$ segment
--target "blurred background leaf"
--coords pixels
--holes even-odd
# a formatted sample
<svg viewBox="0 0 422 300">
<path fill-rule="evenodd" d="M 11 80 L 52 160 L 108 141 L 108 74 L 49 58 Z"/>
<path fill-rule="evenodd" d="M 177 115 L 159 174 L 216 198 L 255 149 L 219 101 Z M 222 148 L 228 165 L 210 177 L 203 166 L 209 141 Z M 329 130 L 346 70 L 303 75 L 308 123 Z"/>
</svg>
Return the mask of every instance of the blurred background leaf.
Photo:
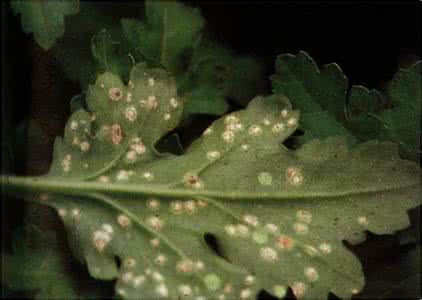
<svg viewBox="0 0 422 300">
<path fill-rule="evenodd" d="M 33 33 L 34 37 L 37 42 L 44 50 L 48 50 L 53 46 L 57 39 L 63 35 L 65 31 L 65 16 L 78 14 L 79 8 L 79 0 L 42 1 L 33 1 L 11 0 L 11 6 L 14 14 L 21 14 L 21 20 L 22 28 L 25 33 Z"/>
</svg>

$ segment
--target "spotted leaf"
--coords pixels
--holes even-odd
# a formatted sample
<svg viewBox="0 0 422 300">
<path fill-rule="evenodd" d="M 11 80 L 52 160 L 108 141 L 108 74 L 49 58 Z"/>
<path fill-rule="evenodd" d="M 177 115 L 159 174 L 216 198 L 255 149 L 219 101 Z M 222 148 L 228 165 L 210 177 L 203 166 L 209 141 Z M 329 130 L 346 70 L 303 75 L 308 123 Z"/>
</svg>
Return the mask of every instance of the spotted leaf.
<svg viewBox="0 0 422 300">
<path fill-rule="evenodd" d="M 146 161 L 152 160 L 161 155 L 154 149 L 154 144 L 164 135 L 176 126 L 181 114 L 181 100 L 177 98 L 174 80 L 165 71 L 157 69 L 147 69 L 144 64 L 138 64 L 132 69 L 129 82 L 126 86 L 119 77 L 107 72 L 100 75 L 94 84 L 89 86 L 86 98 L 88 111 L 81 109 L 73 113 L 65 129 L 64 139 L 56 139 L 54 160 L 51 170 L 52 174 L 63 174 L 70 177 L 80 177 L 82 172 L 84 178 L 95 178 L 113 168 L 118 164 L 124 163 L 128 167 L 141 160 Z M 122 172 L 119 178 L 127 177 L 128 172 Z"/>
<path fill-rule="evenodd" d="M 161 155 L 154 150 L 154 144 L 159 138 L 176 125 L 180 106 L 173 81 L 165 72 L 138 65 L 133 68 L 130 83 L 126 87 L 117 76 L 104 73 L 89 90 L 87 98 L 88 111 L 80 110 L 74 112 L 66 127 L 64 138 L 57 141 L 51 173 L 39 178 L 2 177 L 1 182 L 6 192 L 42 193 L 35 200 L 56 208 L 67 229 L 71 245 L 77 258 L 86 263 L 92 277 L 105 280 L 117 279 L 115 292 L 123 298 L 252 299 L 263 289 L 282 299 L 290 287 L 297 298 L 326 298 L 329 292 L 343 298 L 349 298 L 363 288 L 364 279 L 360 262 L 343 241 L 355 244 L 363 241 L 367 230 L 379 234 L 392 233 L 409 225 L 406 210 L 420 204 L 419 166 L 398 157 L 396 145 L 390 143 L 368 142 L 348 151 L 345 140 L 337 138 L 310 141 L 294 152 L 281 144 L 298 128 L 299 112 L 293 110 L 287 97 L 277 95 L 253 98 L 246 109 L 231 113 L 214 122 L 182 155 Z M 74 135 L 89 142 L 90 146 L 74 145 Z M 133 105 L 136 109 L 136 118 L 126 110 Z M 218 251 L 209 246 L 208 240 L 213 240 Z M 131 150 L 138 159 L 129 160 Z M 166 119 L 167 112 L 176 117 Z M 133 94 L 128 102 L 128 92 Z"/>
</svg>

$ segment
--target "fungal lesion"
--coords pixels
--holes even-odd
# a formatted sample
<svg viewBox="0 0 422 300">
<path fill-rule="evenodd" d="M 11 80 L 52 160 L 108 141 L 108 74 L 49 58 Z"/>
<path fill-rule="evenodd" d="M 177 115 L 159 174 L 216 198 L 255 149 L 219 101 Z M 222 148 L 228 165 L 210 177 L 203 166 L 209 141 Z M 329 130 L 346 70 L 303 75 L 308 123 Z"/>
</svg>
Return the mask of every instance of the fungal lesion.
<svg viewBox="0 0 422 300">
<path fill-rule="evenodd" d="M 72 155 L 70 154 L 65 154 L 64 157 L 61 162 L 62 170 L 66 173 L 70 172 L 72 163 Z"/>
<path fill-rule="evenodd" d="M 114 102 L 119 101 L 123 98 L 123 93 L 121 89 L 117 87 L 113 87 L 109 89 L 108 94 L 109 99 Z"/>
<path fill-rule="evenodd" d="M 145 108 L 150 111 L 153 110 L 157 109 L 159 103 L 156 96 L 155 95 L 151 95 L 146 99 L 140 99 L 139 101 L 139 105 L 141 108 Z"/>
<path fill-rule="evenodd" d="M 301 185 L 304 179 L 304 177 L 302 171 L 299 167 L 292 166 L 288 166 L 286 170 L 286 177 L 289 184 L 296 186 Z"/>
<path fill-rule="evenodd" d="M 98 133 L 97 137 L 100 139 L 108 139 L 114 145 L 121 145 L 124 139 L 124 133 L 121 125 L 117 123 L 114 123 L 110 125 L 103 125 Z"/>
<path fill-rule="evenodd" d="M 200 189 L 204 187 L 204 183 L 203 182 L 199 177 L 199 176 L 194 173 L 190 172 L 189 172 L 185 174 L 183 178 L 184 185 L 189 188 L 198 189 Z"/>
<path fill-rule="evenodd" d="M 138 113 L 134 105 L 129 105 L 131 106 L 127 106 L 124 112 L 124 116 L 129 122 L 133 122 L 137 119 L 138 115 Z"/>
</svg>

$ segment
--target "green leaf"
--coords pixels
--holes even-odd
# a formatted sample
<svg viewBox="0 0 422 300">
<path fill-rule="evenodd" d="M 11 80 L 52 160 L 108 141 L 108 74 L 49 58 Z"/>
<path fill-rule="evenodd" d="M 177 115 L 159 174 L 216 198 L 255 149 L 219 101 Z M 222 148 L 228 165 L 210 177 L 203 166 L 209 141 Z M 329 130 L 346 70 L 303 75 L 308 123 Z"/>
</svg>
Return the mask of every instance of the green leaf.
<svg viewBox="0 0 422 300">
<path fill-rule="evenodd" d="M 286 54 L 278 56 L 276 63 L 276 74 L 271 77 L 274 93 L 285 95 L 291 100 L 294 107 L 301 110 L 303 114 L 303 120 L 302 127 L 305 132 L 305 136 L 301 138 L 303 142 L 308 141 L 314 138 L 324 138 L 332 136 L 346 136 L 348 141 L 353 144 L 356 140 L 343 125 L 344 119 L 344 108 L 346 104 L 346 98 L 348 81 L 337 64 L 332 63 L 326 65 L 320 70 L 310 56 L 306 52 L 302 51 L 298 55 Z"/>
<path fill-rule="evenodd" d="M 377 115 L 383 122 L 382 132 L 386 140 L 390 140 L 399 143 L 406 157 L 416 160 L 421 155 L 420 145 L 421 125 L 420 127 L 421 117 L 421 77 L 421 61 L 419 61 L 407 69 L 402 69 L 397 72 L 390 84 L 387 92 L 392 100 L 393 108 L 384 110 Z"/>
<path fill-rule="evenodd" d="M 61 37 L 64 33 L 64 17 L 68 15 L 73 15 L 78 13 L 79 9 L 79 1 L 77 0 L 43 1 L 34 1 L 12 0 L 11 5 L 14 14 L 21 14 L 21 20 L 23 31 L 26 33 L 33 33 L 36 41 L 45 50 L 47 50 L 53 46 L 57 39 Z"/>
<path fill-rule="evenodd" d="M 196 88 L 185 94 L 184 93 L 185 104 L 183 112 L 183 119 L 192 114 L 203 114 L 220 115 L 224 114 L 228 110 L 228 106 L 223 95 L 221 91 L 216 88 L 212 86 L 203 85 Z"/>
<path fill-rule="evenodd" d="M 385 96 L 375 89 L 371 90 L 359 85 L 351 86 L 347 96 L 348 83 L 340 68 L 335 64 L 330 64 L 323 66 L 320 71 L 314 61 L 302 50 L 298 55 L 285 54 L 278 57 L 276 64 L 276 74 L 272 76 L 273 92 L 284 95 L 290 98 L 294 107 L 300 109 L 303 113 L 303 120 L 301 128 L 305 131 L 305 136 L 300 138 L 302 143 L 314 138 L 323 138 L 331 136 L 346 136 L 351 144 L 361 141 L 376 139 L 394 142 L 400 144 L 401 155 L 406 158 L 417 160 L 420 156 L 420 133 L 421 105 L 420 86 L 421 80 L 420 61 L 406 69 L 399 70 L 390 83 Z M 388 106 L 386 96 L 392 99 L 392 105 Z"/>
<path fill-rule="evenodd" d="M 154 49 L 148 49 L 148 45 L 152 42 L 149 39 L 150 35 L 147 31 L 143 22 L 136 19 L 126 19 L 121 19 L 122 27 L 124 35 L 127 40 L 129 45 L 138 61 L 146 61 L 153 65 L 159 66 L 158 52 L 158 48 Z M 156 44 L 159 42 L 155 41 L 153 42 Z"/>
<path fill-rule="evenodd" d="M 174 81 L 166 72 L 140 65 L 134 67 L 127 87 L 118 77 L 109 73 L 102 74 L 90 88 L 86 98 L 89 111 L 80 110 L 74 113 L 68 122 L 63 139 L 57 139 L 51 173 L 39 178 L 1 177 L 2 190 L 11 193 L 46 193 L 36 200 L 56 208 L 66 227 L 72 248 L 77 258 L 86 263 L 90 273 L 94 278 L 105 280 L 117 279 L 115 293 L 124 298 L 213 298 L 221 295 L 236 299 L 251 299 L 263 289 L 281 298 L 290 286 L 298 298 L 326 298 L 329 292 L 346 299 L 361 290 L 365 283 L 360 262 L 342 241 L 357 244 L 365 239 L 365 230 L 380 234 L 392 233 L 410 225 L 406 211 L 420 203 L 420 170 L 417 164 L 399 158 L 396 144 L 371 141 L 348 150 L 345 140 L 337 138 L 310 141 L 296 151 L 286 149 L 281 143 L 297 129 L 299 116 L 286 97 L 278 95 L 254 98 L 246 109 L 234 112 L 214 122 L 182 155 L 162 154 L 155 151 L 154 144 L 178 124 L 183 104 L 177 96 Z M 207 245 L 205 237 L 210 235 L 215 238 L 221 257 Z M 122 262 L 119 266 L 116 257 Z"/>
<path fill-rule="evenodd" d="M 120 47 L 116 46 L 120 44 L 117 42 L 113 42 L 112 38 L 109 32 L 105 28 L 92 37 L 91 46 L 93 55 L 96 61 L 99 66 L 99 73 L 102 73 L 108 71 L 127 80 L 127 76 L 129 72 L 131 65 L 130 56 L 124 54 L 119 51 Z"/>
<path fill-rule="evenodd" d="M 165 71 L 158 69 L 147 69 L 145 64 L 139 64 L 131 70 L 130 80 L 127 87 L 116 75 L 107 72 L 99 76 L 95 84 L 89 86 L 86 98 L 87 107 L 91 114 L 81 109 L 72 115 L 65 130 L 64 141 L 57 139 L 55 146 L 55 155 L 61 157 L 68 151 L 66 144 L 73 145 L 71 156 L 79 157 L 69 169 L 69 175 L 79 175 L 81 169 L 86 169 L 86 178 L 94 178 L 112 168 L 122 159 L 129 165 L 139 160 L 147 162 L 161 156 L 154 148 L 155 143 L 168 132 L 175 128 L 179 121 L 182 106 L 181 100 L 177 98 L 175 82 Z M 62 173 L 62 162 L 57 161 L 53 163 L 52 172 L 58 174 Z M 142 137 L 138 136 L 140 130 L 149 134 Z"/>
<path fill-rule="evenodd" d="M 86 105 L 85 104 L 85 97 L 83 94 L 79 94 L 75 96 L 70 100 L 70 108 L 72 113 L 82 109 L 85 109 Z"/>
<path fill-rule="evenodd" d="M 80 5 L 80 11 L 78 15 L 71 17 L 71 23 L 66 30 L 66 33 L 63 37 L 52 49 L 52 51 L 66 75 L 72 80 L 80 84 L 81 87 L 84 91 L 90 83 L 94 82 L 98 74 L 98 70 L 99 66 L 96 62 L 92 52 L 92 38 L 105 28 L 114 38 L 122 34 L 119 32 L 120 26 L 115 24 L 114 17 L 110 16 L 109 9 L 113 6 L 109 3 L 100 4 L 99 2 L 94 3 L 88 2 L 82 2 Z M 123 52 L 122 43 L 118 49 Z M 118 43 L 120 39 L 116 39 Z"/>
<path fill-rule="evenodd" d="M 256 58 L 251 56 L 233 56 L 233 60 L 228 69 L 228 76 L 224 80 L 226 94 L 229 99 L 233 99 L 237 103 L 245 107 L 249 101 L 257 95 L 262 94 L 265 89 L 265 83 L 262 78 L 266 78 L 262 62 Z"/>
<path fill-rule="evenodd" d="M 145 1 L 146 19 L 144 23 L 133 19 L 122 19 L 123 30 L 131 46 L 131 48 L 137 50 L 140 55 L 149 59 L 163 66 L 168 70 L 173 72 L 179 69 L 182 59 L 182 55 L 187 51 L 191 50 L 193 46 L 200 38 L 200 32 L 204 23 L 203 19 L 198 10 L 177 2 L 170 1 L 166 2 L 156 1 Z"/>
<path fill-rule="evenodd" d="M 370 139 L 375 139 L 380 138 L 382 125 L 377 115 L 382 108 L 382 105 L 384 101 L 383 96 L 376 89 L 370 90 L 363 86 L 352 86 L 349 95 L 349 102 L 347 107 L 348 117 L 348 127 L 359 140 L 364 141 Z"/>
<path fill-rule="evenodd" d="M 217 115 L 221 115 L 227 111 L 228 107 L 227 100 L 229 99 L 234 101 L 238 104 L 244 106 L 254 97 L 263 92 L 264 88 L 264 70 L 262 64 L 255 58 L 246 56 L 238 55 L 216 43 L 203 39 L 198 47 L 196 47 L 192 55 L 191 62 L 186 72 L 178 78 L 178 84 L 182 97 L 186 99 L 183 115 L 185 119 L 189 114 L 202 113 Z"/>
</svg>

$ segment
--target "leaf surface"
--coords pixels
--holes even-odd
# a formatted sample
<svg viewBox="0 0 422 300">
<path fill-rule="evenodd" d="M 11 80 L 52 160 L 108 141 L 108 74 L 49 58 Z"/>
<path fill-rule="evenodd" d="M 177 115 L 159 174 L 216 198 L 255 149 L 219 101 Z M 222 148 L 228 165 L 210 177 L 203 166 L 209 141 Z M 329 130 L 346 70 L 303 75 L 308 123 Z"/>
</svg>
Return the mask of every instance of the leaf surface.
<svg viewBox="0 0 422 300">
<path fill-rule="evenodd" d="M 421 123 L 421 105 L 422 101 L 421 90 L 421 60 L 411 66 L 407 69 L 402 69 L 397 72 L 390 84 L 387 92 L 392 100 L 393 108 L 382 111 L 378 116 L 383 122 L 382 132 L 387 140 L 391 140 L 400 144 L 405 156 L 415 160 L 420 156 L 421 152 L 420 147 Z"/>
<path fill-rule="evenodd" d="M 183 53 L 190 50 L 200 37 L 200 32 L 203 26 L 204 21 L 198 10 L 186 6 L 180 3 L 172 1 L 165 2 L 155 1 L 145 1 L 145 22 L 141 22 L 134 19 L 122 19 L 123 30 L 132 48 L 136 51 L 143 57 L 154 61 L 164 67 L 168 70 L 174 72 L 179 68 Z"/>
<path fill-rule="evenodd" d="M 333 63 L 326 65 L 320 70 L 312 58 L 306 52 L 302 51 L 297 55 L 285 54 L 278 56 L 276 63 L 276 74 L 271 77 L 274 93 L 285 95 L 291 100 L 295 108 L 300 109 L 303 115 L 303 128 L 306 135 L 301 139 L 305 142 L 315 138 L 324 138 L 332 136 L 346 136 L 350 143 L 356 142 L 355 138 L 349 132 L 343 125 L 344 117 L 344 108 L 346 104 L 347 87 L 348 81 L 338 65 Z"/>
<path fill-rule="evenodd" d="M 102 73 L 106 71 L 118 75 L 122 78 L 126 77 L 129 72 L 131 65 L 131 63 L 129 55 L 122 53 L 120 53 L 118 45 L 120 43 L 114 43 L 110 33 L 104 29 L 92 37 L 91 44 L 92 52 L 95 59 L 98 65 L 98 73 Z"/>
<path fill-rule="evenodd" d="M 63 139 L 57 139 L 51 171 L 47 176 L 35 179 L 2 178 L 2 184 L 8 183 L 10 188 L 22 186 L 31 191 L 43 191 L 52 194 L 38 201 L 55 207 L 65 223 L 75 255 L 87 263 L 91 276 L 104 280 L 117 279 L 116 293 L 125 298 L 177 298 L 208 299 L 218 296 L 237 299 L 251 299 L 263 289 L 276 296 L 283 297 L 290 286 L 298 298 L 325 298 L 329 292 L 346 299 L 361 290 L 365 282 L 359 261 L 343 242 L 358 243 L 364 241 L 366 229 L 378 234 L 391 233 L 410 225 L 406 211 L 420 203 L 419 167 L 413 163 L 399 158 L 396 147 L 393 143 L 367 142 L 349 151 L 344 140 L 337 138 L 310 141 L 296 151 L 287 150 L 281 143 L 298 128 L 299 112 L 293 109 L 285 96 L 277 95 L 253 98 L 246 109 L 234 112 L 216 121 L 180 156 L 158 153 L 154 146 L 160 138 L 177 126 L 182 110 L 182 102 L 178 98 L 174 81 L 167 72 L 140 64 L 134 67 L 127 87 L 117 76 L 105 72 L 89 88 L 86 99 L 88 110 L 77 110 L 68 121 Z M 216 240 L 221 256 L 217 255 L 207 244 L 205 237 L 211 235 Z M 116 256 L 122 262 L 120 266 L 115 261 Z"/>
</svg>

